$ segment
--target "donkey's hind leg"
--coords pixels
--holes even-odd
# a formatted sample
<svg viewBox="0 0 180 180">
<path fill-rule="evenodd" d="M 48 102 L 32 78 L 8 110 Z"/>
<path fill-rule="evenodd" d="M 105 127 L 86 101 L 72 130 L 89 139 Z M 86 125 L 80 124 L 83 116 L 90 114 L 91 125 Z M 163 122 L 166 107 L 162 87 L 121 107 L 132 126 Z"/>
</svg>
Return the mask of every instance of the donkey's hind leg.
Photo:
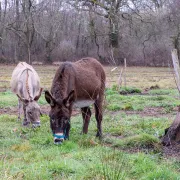
<svg viewBox="0 0 180 180">
<path fill-rule="evenodd" d="M 83 131 L 81 131 L 85 134 L 89 133 L 88 132 L 88 126 L 90 121 L 91 115 L 91 111 L 89 107 L 85 107 L 81 108 L 81 109 L 83 120 Z"/>
<path fill-rule="evenodd" d="M 102 104 L 103 102 L 101 98 L 100 98 L 96 100 L 94 105 L 95 109 L 95 115 L 97 123 L 97 132 L 96 137 L 97 137 L 101 138 L 102 136 L 102 127 L 101 122 L 102 124 L 103 113 Z"/>
</svg>

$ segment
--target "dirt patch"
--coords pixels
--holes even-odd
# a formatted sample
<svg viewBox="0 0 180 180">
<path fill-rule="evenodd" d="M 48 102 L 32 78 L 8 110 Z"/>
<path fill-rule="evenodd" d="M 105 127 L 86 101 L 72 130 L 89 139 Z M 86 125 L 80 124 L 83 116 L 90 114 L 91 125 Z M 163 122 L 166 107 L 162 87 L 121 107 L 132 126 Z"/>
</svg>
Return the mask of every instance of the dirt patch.
<svg viewBox="0 0 180 180">
<path fill-rule="evenodd" d="M 17 108 L 13 107 L 7 107 L 5 108 L 0 108 L 0 115 L 6 114 L 13 115 L 17 115 L 18 111 Z"/>
<path fill-rule="evenodd" d="M 163 146 L 163 153 L 166 158 L 175 158 L 179 160 L 180 160 L 180 143 L 173 143 L 169 146 Z"/>
<path fill-rule="evenodd" d="M 166 113 L 164 112 L 164 108 L 160 107 L 147 107 L 142 111 L 126 111 L 125 110 L 126 114 L 130 115 L 128 114 L 138 114 L 143 117 L 146 116 L 160 117 L 170 115 L 172 115 L 172 113 Z"/>
<path fill-rule="evenodd" d="M 163 146 L 162 144 L 158 143 L 154 144 L 154 146 L 150 146 L 138 147 L 139 146 L 133 147 L 126 147 L 114 146 L 113 143 L 106 141 L 104 141 L 103 144 L 105 146 L 117 149 L 117 150 L 121 150 L 125 152 L 132 153 L 137 153 L 142 152 L 147 153 L 152 152 L 157 153 L 161 153 L 163 157 L 168 158 L 175 158 L 176 160 L 180 160 L 180 143 L 173 143 L 169 146 Z M 108 138 L 114 137 L 118 139 L 122 139 L 125 137 L 121 136 L 116 136 L 108 134 L 106 134 L 105 138 L 110 137 Z"/>
<path fill-rule="evenodd" d="M 6 114 L 13 115 L 18 115 L 18 108 L 16 107 L 8 107 L 4 108 L 0 108 L 0 115 Z M 41 105 L 41 110 L 42 114 L 48 115 L 50 110 L 50 106 L 48 105 L 43 105 L 42 107 Z M 80 114 L 80 110 L 76 109 L 74 111 L 73 109 L 72 116 L 74 116 Z M 23 111 L 21 109 L 21 117 L 23 115 Z"/>
</svg>

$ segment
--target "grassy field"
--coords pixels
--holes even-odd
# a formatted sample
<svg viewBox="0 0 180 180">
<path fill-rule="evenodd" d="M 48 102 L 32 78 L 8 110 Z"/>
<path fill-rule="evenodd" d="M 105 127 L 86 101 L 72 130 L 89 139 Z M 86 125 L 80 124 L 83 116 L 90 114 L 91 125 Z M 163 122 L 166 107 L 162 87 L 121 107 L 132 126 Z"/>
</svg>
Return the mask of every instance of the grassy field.
<svg viewBox="0 0 180 180">
<path fill-rule="evenodd" d="M 49 119 L 46 113 L 41 117 L 42 127 L 35 129 L 27 128 L 23 128 L 17 120 L 17 97 L 9 91 L 9 81 L 14 66 L 1 66 L 0 77 L 0 173 L 0 179 L 15 179 L 19 180 L 24 179 L 37 179 L 41 180 L 48 179 L 60 180 L 68 179 L 77 180 L 81 179 L 112 180 L 141 180 L 176 180 L 180 179 L 180 150 L 173 151 L 171 147 L 167 149 L 161 146 L 160 139 L 164 132 L 164 129 L 168 127 L 174 119 L 176 112 L 176 108 L 180 103 L 177 90 L 173 89 L 175 85 L 173 76 L 167 68 L 128 68 L 127 73 L 127 88 L 122 88 L 121 92 L 131 91 L 130 86 L 134 86 L 133 90 L 139 93 L 123 95 L 120 94 L 115 85 L 117 80 L 117 71 L 111 72 L 112 67 L 106 67 L 107 80 L 106 97 L 106 101 L 104 107 L 103 134 L 104 136 L 102 142 L 95 138 L 96 130 L 96 122 L 93 114 L 89 127 L 89 131 L 88 135 L 81 135 L 82 123 L 81 115 L 78 113 L 71 118 L 71 125 L 70 140 L 64 142 L 60 147 L 53 144 L 53 139 L 49 125 Z M 37 66 L 35 67 L 41 78 L 42 86 L 48 89 L 50 87 L 53 76 L 57 67 L 47 66 Z M 43 94 L 39 101 L 42 108 L 47 109 L 47 104 Z M 157 86 L 161 89 L 149 89 L 153 86 Z"/>
</svg>

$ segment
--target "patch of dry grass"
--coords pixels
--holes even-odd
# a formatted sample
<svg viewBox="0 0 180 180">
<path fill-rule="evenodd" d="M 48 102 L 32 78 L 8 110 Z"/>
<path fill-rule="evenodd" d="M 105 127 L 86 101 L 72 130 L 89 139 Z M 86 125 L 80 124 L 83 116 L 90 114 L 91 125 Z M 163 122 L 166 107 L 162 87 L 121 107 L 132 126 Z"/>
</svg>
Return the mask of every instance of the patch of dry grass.
<svg viewBox="0 0 180 180">
<path fill-rule="evenodd" d="M 53 78 L 58 67 L 59 66 L 39 66 L 35 65 L 37 66 L 33 66 L 39 75 L 40 77 L 42 87 L 46 89 L 49 89 L 51 85 Z M 0 70 L 1 68 L 0 75 L 0 91 L 5 91 L 9 89 L 10 89 L 10 83 L 11 77 L 13 70 L 15 67 L 15 65 L 0 65 Z"/>
<path fill-rule="evenodd" d="M 176 86 L 174 79 L 173 73 L 173 69 L 168 68 L 164 68 L 146 67 L 128 67 L 126 73 L 126 85 L 128 86 L 135 87 L 143 89 L 150 88 L 151 86 L 155 86 L 157 85 L 161 88 L 175 88 Z M 107 76 L 107 86 L 109 87 L 113 85 L 111 84 L 117 84 L 119 74 L 118 69 L 120 70 L 121 67 L 117 67 L 119 68 L 112 72 L 110 71 L 114 68 L 112 67 L 105 67 L 105 69 Z M 124 79 L 123 82 L 124 84 Z"/>
<path fill-rule="evenodd" d="M 173 70 L 169 68 L 162 68 L 142 67 L 128 67 L 127 69 L 126 76 L 127 86 L 135 87 L 143 89 L 148 88 L 152 86 L 158 85 L 161 88 L 175 88 L 176 86 L 173 75 Z M 42 86 L 46 89 L 49 89 L 51 85 L 53 78 L 58 67 L 59 66 L 36 66 L 38 65 L 34 66 L 35 69 L 38 73 L 40 77 Z M 15 65 L 0 65 L 0 70 L 1 68 L 0 75 L 0 91 L 5 91 L 10 88 L 10 81 L 12 72 L 15 67 Z M 120 67 L 112 72 L 111 70 L 115 67 L 105 66 L 105 70 L 107 77 L 107 84 L 106 82 L 107 87 L 111 87 L 112 85 L 117 84 L 117 82 L 119 74 Z"/>
</svg>

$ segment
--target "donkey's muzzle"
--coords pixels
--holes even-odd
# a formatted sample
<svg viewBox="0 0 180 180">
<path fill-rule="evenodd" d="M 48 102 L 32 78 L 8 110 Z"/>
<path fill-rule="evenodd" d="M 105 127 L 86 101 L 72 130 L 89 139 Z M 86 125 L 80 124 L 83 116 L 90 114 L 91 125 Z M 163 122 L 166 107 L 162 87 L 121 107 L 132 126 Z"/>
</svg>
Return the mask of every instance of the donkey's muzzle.
<svg viewBox="0 0 180 180">
<path fill-rule="evenodd" d="M 58 145 L 62 144 L 62 143 L 64 140 L 64 134 L 62 133 L 56 133 L 58 134 L 53 134 L 54 138 L 54 144 Z"/>
<path fill-rule="evenodd" d="M 34 128 L 39 127 L 40 127 L 41 123 L 40 125 L 40 121 L 35 121 L 37 122 L 33 122 L 32 125 Z"/>
</svg>

